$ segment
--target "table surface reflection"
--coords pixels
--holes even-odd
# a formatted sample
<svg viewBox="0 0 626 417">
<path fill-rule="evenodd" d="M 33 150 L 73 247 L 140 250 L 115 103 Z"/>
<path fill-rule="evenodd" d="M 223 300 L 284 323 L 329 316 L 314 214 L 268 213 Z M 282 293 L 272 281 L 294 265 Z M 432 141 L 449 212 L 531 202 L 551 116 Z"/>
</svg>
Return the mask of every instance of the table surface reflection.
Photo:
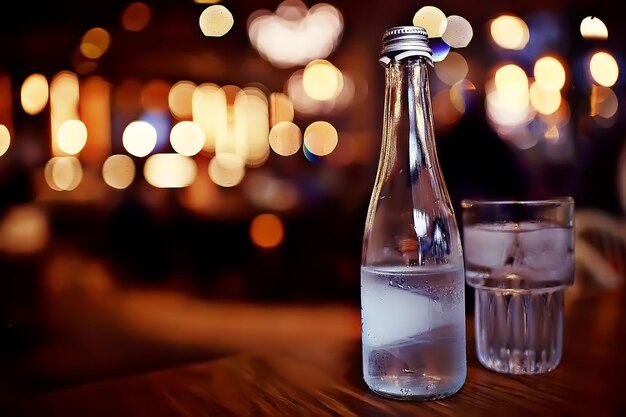
<svg viewBox="0 0 626 417">
<path fill-rule="evenodd" d="M 205 362 L 86 385 L 46 394 L 30 402 L 25 411 L 26 416 L 119 416 L 416 416 L 483 416 L 487 414 L 513 416 L 626 416 L 626 355 L 626 291 L 622 288 L 575 300 L 567 305 L 566 314 L 563 360 L 557 369 L 547 374 L 536 376 L 512 376 L 499 374 L 483 368 L 476 360 L 472 319 L 468 318 L 468 373 L 466 383 L 457 394 L 444 400 L 425 402 L 407 402 L 384 399 L 370 392 L 361 379 L 361 361 L 360 340 L 321 340 L 303 347 L 241 353 Z"/>
</svg>

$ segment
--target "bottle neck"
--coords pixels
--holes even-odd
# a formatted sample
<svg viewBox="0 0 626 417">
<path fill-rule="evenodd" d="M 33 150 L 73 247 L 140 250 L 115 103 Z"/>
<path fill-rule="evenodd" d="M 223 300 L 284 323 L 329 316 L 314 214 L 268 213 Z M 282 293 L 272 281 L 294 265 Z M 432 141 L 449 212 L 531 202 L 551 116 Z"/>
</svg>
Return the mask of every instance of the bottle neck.
<svg viewBox="0 0 626 417">
<path fill-rule="evenodd" d="M 390 62 L 385 68 L 386 80 L 383 131 L 382 155 L 388 163 L 401 164 L 408 164 L 407 169 L 408 179 L 411 185 L 415 185 L 419 182 L 425 180 L 430 182 L 435 181 L 434 190 L 440 190 L 443 180 L 437 159 L 428 76 L 427 59 L 422 57 L 411 57 L 403 60 Z M 448 195 L 438 197 L 448 200 Z M 426 175 L 430 178 L 421 178 Z"/>
</svg>

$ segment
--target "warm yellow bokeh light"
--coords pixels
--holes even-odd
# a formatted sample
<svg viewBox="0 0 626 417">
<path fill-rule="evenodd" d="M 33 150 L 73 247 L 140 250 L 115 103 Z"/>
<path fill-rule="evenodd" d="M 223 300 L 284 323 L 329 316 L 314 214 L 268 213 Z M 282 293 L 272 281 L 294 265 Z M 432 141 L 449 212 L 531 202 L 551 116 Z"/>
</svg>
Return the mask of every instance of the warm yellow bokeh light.
<svg viewBox="0 0 626 417">
<path fill-rule="evenodd" d="M 294 109 L 293 104 L 289 96 L 283 93 L 272 93 L 269 98 L 270 126 L 273 126 L 278 123 L 284 121 L 288 122 L 292 122 L 294 118 Z"/>
<path fill-rule="evenodd" d="M 469 68 L 467 62 L 463 56 L 456 52 L 450 52 L 444 60 L 435 64 L 435 70 L 436 74 L 441 81 L 450 86 L 462 80 L 467 76 Z"/>
<path fill-rule="evenodd" d="M 197 85 L 190 81 L 180 81 L 173 85 L 169 92 L 168 99 L 169 108 L 172 114 L 179 119 L 190 119 L 192 116 L 192 98 Z"/>
<path fill-rule="evenodd" d="M 4 155 L 7 151 L 10 145 L 11 141 L 11 137 L 10 133 L 8 129 L 4 124 L 0 124 L 0 156 Z"/>
<path fill-rule="evenodd" d="M 323 121 L 316 121 L 309 125 L 305 131 L 304 136 L 304 143 L 308 151 L 318 156 L 325 156 L 331 153 L 335 148 L 338 142 L 338 134 L 334 126 L 327 122 Z"/>
<path fill-rule="evenodd" d="M 314 60 L 305 67 L 302 81 L 305 92 L 312 98 L 316 100 L 331 100 L 337 97 L 340 93 L 343 87 L 343 77 L 340 70 L 326 60 Z"/>
<path fill-rule="evenodd" d="M 149 184 L 158 188 L 182 188 L 190 185 L 195 180 L 197 173 L 197 164 L 192 158 L 174 153 L 158 153 L 150 156 L 146 161 L 144 167 L 144 177 Z"/>
<path fill-rule="evenodd" d="M 248 97 L 254 97 L 259 99 L 263 101 L 267 107 L 268 103 L 268 97 L 265 91 L 267 88 L 261 84 L 261 87 L 253 86 L 248 86 L 243 88 L 239 94 L 244 94 Z"/>
<path fill-rule="evenodd" d="M 537 80 L 531 84 L 529 93 L 530 95 L 530 101 L 532 105 L 539 113 L 547 115 L 554 113 L 559 109 L 562 99 L 559 90 L 546 90 Z"/>
<path fill-rule="evenodd" d="M 105 161 L 102 168 L 102 175 L 106 184 L 115 189 L 125 189 L 132 183 L 135 177 L 136 170 L 135 165 L 131 157 L 121 154 L 116 154 L 108 157 Z"/>
<path fill-rule="evenodd" d="M 182 155 L 191 156 L 198 154 L 204 146 L 205 138 L 205 134 L 202 128 L 199 124 L 189 121 L 182 121 L 173 126 L 170 133 L 170 142 L 174 151 Z"/>
<path fill-rule="evenodd" d="M 53 190 L 60 191 L 69 191 L 73 190 L 79 185 L 82 180 L 83 172 L 82 166 L 80 162 L 76 157 L 68 156 L 64 156 L 62 157 L 54 157 L 49 160 L 44 169 L 44 176 L 47 183 Z"/>
<path fill-rule="evenodd" d="M 202 127 L 205 134 L 205 138 L 204 149 L 210 152 L 214 151 L 217 139 L 225 136 L 228 129 L 228 116 L 227 101 L 225 93 L 222 88 L 214 84 L 208 83 L 204 83 L 197 87 L 192 98 L 192 105 L 193 121 Z"/>
<path fill-rule="evenodd" d="M 441 37 L 450 47 L 457 48 L 463 48 L 468 45 L 473 37 L 473 30 L 471 24 L 466 19 L 461 16 L 455 15 L 447 16 L 447 25 L 445 31 Z"/>
<path fill-rule="evenodd" d="M 562 89 L 565 83 L 566 78 L 565 69 L 561 62 L 555 58 L 548 55 L 537 60 L 534 66 L 534 74 L 536 81 L 540 85 L 542 89 L 549 91 L 558 91 Z"/>
<path fill-rule="evenodd" d="M 216 152 L 236 153 L 245 161 L 246 165 L 258 167 L 264 163 L 270 151 L 268 142 L 269 126 L 269 114 L 267 97 L 259 90 L 247 88 L 237 92 L 232 108 L 232 122 L 229 121 L 229 135 L 222 140 L 218 138 L 216 145 Z"/>
<path fill-rule="evenodd" d="M 79 120 L 67 120 L 60 125 L 57 132 L 57 142 L 60 150 L 70 155 L 74 155 L 80 152 L 84 147 L 87 141 L 88 132 L 84 123 Z"/>
<path fill-rule="evenodd" d="M 437 37 L 441 37 L 446 29 L 447 25 L 446 15 L 439 8 L 432 6 L 424 6 L 417 11 L 413 17 L 412 21 L 413 25 L 423 27 L 427 32 L 429 38 Z"/>
<path fill-rule="evenodd" d="M 32 204 L 23 204 L 21 205 L 13 205 L 5 212 L 0 222 L 0 251 L 15 254 L 32 254 L 43 250 L 49 241 L 50 235 L 50 226 L 45 210 Z"/>
<path fill-rule="evenodd" d="M 580 28 L 581 35 L 586 39 L 599 39 L 603 40 L 608 38 L 608 30 L 606 26 L 602 20 L 596 17 L 592 16 L 588 16 L 581 21 Z"/>
<path fill-rule="evenodd" d="M 49 95 L 49 87 L 47 79 L 41 74 L 33 74 L 26 78 L 21 87 L 21 103 L 24 110 L 27 114 L 34 115 L 40 113 L 45 107 L 48 101 Z"/>
<path fill-rule="evenodd" d="M 250 228 L 250 236 L 254 244 L 262 248 L 272 248 L 278 246 L 282 241 L 284 237 L 284 227 L 280 218 L 272 214 L 260 214 L 252 220 Z"/>
<path fill-rule="evenodd" d="M 80 119 L 78 110 L 80 98 L 80 90 L 78 77 L 75 73 L 68 71 L 61 71 L 54 76 L 50 83 L 50 94 L 49 99 L 50 117 L 51 149 L 53 156 L 60 156 L 65 155 L 58 146 L 57 137 L 58 129 L 63 122 L 72 119 Z"/>
<path fill-rule="evenodd" d="M 226 34 L 232 27 L 234 23 L 234 19 L 232 13 L 225 7 L 221 5 L 213 5 L 215 6 L 210 6 L 205 9 L 200 16 L 199 23 L 202 33 L 208 37 L 220 37 Z"/>
<path fill-rule="evenodd" d="M 498 69 L 495 74 L 494 80 L 495 82 L 495 86 L 498 90 L 505 91 L 509 90 L 516 91 L 523 91 L 528 89 L 528 79 L 526 74 L 522 68 L 515 64 L 506 64 Z"/>
<path fill-rule="evenodd" d="M 214 183 L 222 187 L 231 187 L 235 186 L 241 182 L 245 174 L 245 162 L 239 155 L 232 153 L 220 153 L 214 156 L 209 163 L 208 170 L 209 176 Z"/>
<path fill-rule="evenodd" d="M 509 84 L 514 87 L 510 89 L 498 89 L 495 84 L 495 80 L 488 80 L 485 86 L 486 99 L 485 100 L 485 105 L 487 116 L 492 122 L 499 126 L 519 126 L 529 123 L 533 116 L 529 102 L 529 93 L 528 88 L 522 89 L 515 83 Z M 527 84 L 527 79 L 525 78 Z"/>
<path fill-rule="evenodd" d="M 522 50 L 528 43 L 530 38 L 528 26 L 523 20 L 518 17 L 509 15 L 502 15 L 491 21 L 490 28 L 490 33 L 495 43 L 502 48 L 512 50 Z"/>
<path fill-rule="evenodd" d="M 274 14 L 268 10 L 257 10 L 248 17 L 248 33 L 251 43 L 263 58 L 279 68 L 286 68 L 296 66 L 302 66 L 314 59 L 325 58 L 329 56 L 338 44 L 343 30 L 344 22 L 343 16 L 337 8 L 327 3 L 320 3 L 314 4 L 309 8 L 300 0 L 281 1 Z"/>
<path fill-rule="evenodd" d="M 508 64 L 499 68 L 495 74 L 494 81 L 498 98 L 498 102 L 507 108 L 514 112 L 520 111 L 527 107 L 529 99 L 528 80 L 526 74 L 522 68 L 514 64 Z"/>
<path fill-rule="evenodd" d="M 124 148 L 132 155 L 139 157 L 144 157 L 154 150 L 157 142 L 157 131 L 150 123 L 143 121 L 134 121 L 127 126 L 123 132 L 122 141 Z"/>
<path fill-rule="evenodd" d="M 122 26 L 125 30 L 132 31 L 141 31 L 147 26 L 151 18 L 151 10 L 149 6 L 142 2 L 135 2 L 128 5 L 124 10 L 121 19 Z"/>
<path fill-rule="evenodd" d="M 617 96 L 610 88 L 592 85 L 591 104 L 591 116 L 599 116 L 606 119 L 609 119 L 617 113 L 618 107 L 618 100 Z"/>
<path fill-rule="evenodd" d="M 278 154 L 284 156 L 294 155 L 299 150 L 302 143 L 302 132 L 298 126 L 291 122 L 285 121 L 278 123 L 271 128 L 269 135 L 269 143 L 273 151 Z"/>
<path fill-rule="evenodd" d="M 102 56 L 108 48 L 110 44 L 110 34 L 105 29 L 98 27 L 91 29 L 84 34 L 80 46 L 81 53 L 87 58 L 92 59 L 96 59 Z"/>
<path fill-rule="evenodd" d="M 590 72 L 595 82 L 604 87 L 612 87 L 616 82 L 619 75 L 619 67 L 614 57 L 606 52 L 597 52 L 590 58 Z"/>
</svg>

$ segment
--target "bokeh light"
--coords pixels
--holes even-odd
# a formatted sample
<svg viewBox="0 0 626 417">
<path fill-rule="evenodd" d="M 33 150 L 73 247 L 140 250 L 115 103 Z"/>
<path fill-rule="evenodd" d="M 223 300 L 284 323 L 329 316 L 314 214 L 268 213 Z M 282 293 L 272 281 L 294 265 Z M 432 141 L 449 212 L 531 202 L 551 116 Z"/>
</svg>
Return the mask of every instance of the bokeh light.
<svg viewBox="0 0 626 417">
<path fill-rule="evenodd" d="M 131 157 L 121 154 L 116 154 L 108 157 L 105 161 L 102 168 L 102 177 L 106 184 L 115 189 L 124 189 L 130 186 L 135 178 L 136 170 L 135 165 Z"/>
<path fill-rule="evenodd" d="M 31 115 L 35 115 L 41 112 L 45 107 L 48 101 L 49 95 L 49 87 L 47 79 L 41 74 L 33 74 L 26 78 L 21 87 L 21 103 L 25 112 Z"/>
<path fill-rule="evenodd" d="M 437 37 L 441 37 L 445 31 L 447 26 L 447 21 L 445 13 L 438 8 L 433 6 L 424 6 L 418 10 L 413 17 L 412 21 L 413 25 L 423 27 L 427 32 L 429 38 Z"/>
<path fill-rule="evenodd" d="M 496 89 L 495 94 L 498 98 L 497 102 L 500 103 L 495 107 L 502 107 L 508 109 L 513 113 L 520 114 L 528 107 L 529 101 L 528 79 L 526 74 L 522 68 L 515 64 L 505 64 L 496 71 L 494 78 L 494 84 Z"/>
<path fill-rule="evenodd" d="M 252 220 L 250 227 L 250 236 L 255 245 L 259 246 L 259 247 L 268 249 L 278 246 L 282 241 L 284 237 L 284 227 L 279 217 L 273 214 L 266 213 L 258 215 Z"/>
<path fill-rule="evenodd" d="M 489 80 L 485 85 L 486 98 L 485 103 L 488 119 L 497 126 L 519 126 L 529 123 L 533 116 L 530 111 L 529 100 L 529 92 L 527 86 L 527 79 L 524 74 L 522 79 L 515 69 L 509 69 L 504 72 L 502 79 L 510 78 L 512 82 L 505 82 L 501 81 L 502 88 L 497 88 L 495 80 Z M 505 73 L 510 70 L 510 74 Z M 526 84 L 524 88 L 524 81 Z"/>
<path fill-rule="evenodd" d="M 561 103 L 561 95 L 559 91 L 554 89 L 548 90 L 544 89 L 542 85 L 537 81 L 536 81 L 531 84 L 529 94 L 531 104 L 539 113 L 548 115 L 557 111 Z"/>
<path fill-rule="evenodd" d="M 299 150 L 302 143 L 302 132 L 298 126 L 291 122 L 284 121 L 278 123 L 271 128 L 269 135 L 269 143 L 273 151 L 280 155 L 285 156 L 293 155 Z"/>
<path fill-rule="evenodd" d="M 593 86 L 591 98 L 591 116 L 599 116 L 606 119 L 610 119 L 617 113 L 618 107 L 618 97 L 610 88 L 599 86 Z"/>
<path fill-rule="evenodd" d="M 8 150 L 10 146 L 11 140 L 11 136 L 10 132 L 7 127 L 3 124 L 0 124 L 0 156 L 4 155 Z"/>
<path fill-rule="evenodd" d="M 501 15 L 491 21 L 489 28 L 492 39 L 496 44 L 502 48 L 510 50 L 521 50 L 528 44 L 530 37 L 530 33 L 527 25 L 521 18 L 510 15 Z"/>
<path fill-rule="evenodd" d="M 124 9 L 121 19 L 122 26 L 125 30 L 132 31 L 141 31 L 149 24 L 152 12 L 149 6 L 142 2 L 133 2 Z"/>
<path fill-rule="evenodd" d="M 350 77 L 343 75 L 343 87 L 340 94 L 336 99 L 323 101 L 312 99 L 306 92 L 303 85 L 303 70 L 296 70 L 289 78 L 286 83 L 285 89 L 294 107 L 294 109 L 303 114 L 326 114 L 331 113 L 335 114 L 339 111 L 348 107 L 353 100 L 355 95 L 355 88 L 354 83 Z"/>
<path fill-rule="evenodd" d="M 538 119 L 542 120 L 546 125 L 551 126 L 555 126 L 559 128 L 565 127 L 569 123 L 570 119 L 570 108 L 568 103 L 566 99 L 561 99 L 559 108 L 554 113 L 548 114 L 543 114 L 539 113 L 536 115 Z"/>
<path fill-rule="evenodd" d="M 219 154 L 222 151 L 237 153 L 245 162 L 247 166 L 257 167 L 263 164 L 269 156 L 270 150 L 268 141 L 269 127 L 269 116 L 268 101 L 265 93 L 257 88 L 247 87 L 237 93 L 235 99 L 232 109 L 234 118 L 233 119 L 234 124 L 228 128 L 234 135 L 234 142 L 229 140 L 231 146 L 227 143 L 218 142 L 216 145 L 216 150 Z"/>
<path fill-rule="evenodd" d="M 225 7 L 221 5 L 214 5 L 206 8 L 201 14 L 199 20 L 200 29 L 205 36 L 210 37 L 219 37 L 223 36 L 230 31 L 234 23 L 234 19 L 232 13 Z"/>
<path fill-rule="evenodd" d="M 182 155 L 189 156 L 197 155 L 204 147 L 205 135 L 203 129 L 196 123 L 189 121 L 181 121 L 172 127 L 170 135 L 170 142 L 174 151 Z"/>
<path fill-rule="evenodd" d="M 80 92 L 78 76 L 74 73 L 69 71 L 61 71 L 54 76 L 50 84 L 50 95 L 49 99 L 50 109 L 51 133 L 51 146 L 52 154 L 56 156 L 61 156 L 65 154 L 58 147 L 57 134 L 59 126 L 65 121 L 73 119 L 79 120 L 78 108 Z"/>
<path fill-rule="evenodd" d="M 81 53 L 87 58 L 92 59 L 99 59 L 106 51 L 110 44 L 110 33 L 103 28 L 97 27 L 89 30 L 85 33 L 81 41 L 80 48 Z"/>
<path fill-rule="evenodd" d="M 451 101 L 451 95 L 449 90 L 443 89 L 438 92 L 433 96 L 432 105 L 433 116 L 435 121 L 439 127 L 452 125 L 458 121 L 461 116 L 461 114 Z"/>
<path fill-rule="evenodd" d="M 57 132 L 57 140 L 59 148 L 64 152 L 71 155 L 74 155 L 80 152 L 84 147 L 87 141 L 88 132 L 84 123 L 79 120 L 67 120 L 60 125 Z"/>
<path fill-rule="evenodd" d="M 467 62 L 463 56 L 456 52 L 450 52 L 444 60 L 435 64 L 435 71 L 437 76 L 441 81 L 450 86 L 462 80 L 467 76 L 469 68 Z"/>
<path fill-rule="evenodd" d="M 195 161 L 189 157 L 174 153 L 161 153 L 152 155 L 146 159 L 144 167 L 144 177 L 149 184 L 158 188 L 180 188 L 188 186 L 195 180 L 197 173 L 197 166 Z"/>
<path fill-rule="evenodd" d="M 318 3 L 307 9 L 306 5 L 298 0 L 286 0 L 279 4 L 275 13 L 265 10 L 260 10 L 249 16 L 248 23 L 248 34 L 252 44 L 262 57 L 277 67 L 286 68 L 297 65 L 305 65 L 312 60 L 326 58 L 332 53 L 338 43 L 343 31 L 343 17 L 338 9 L 327 3 Z"/>
<path fill-rule="evenodd" d="M 619 75 L 619 67 L 614 57 L 606 52 L 597 52 L 591 57 L 589 65 L 591 75 L 594 81 L 600 85 L 606 87 L 612 87 L 616 82 Z"/>
<path fill-rule="evenodd" d="M 150 123 L 143 121 L 134 121 L 127 126 L 123 132 L 122 141 L 124 148 L 132 155 L 139 157 L 144 157 L 154 150 L 157 143 L 157 131 Z"/>
<path fill-rule="evenodd" d="M 302 81 L 305 92 L 312 98 L 316 100 L 330 100 L 337 97 L 343 88 L 343 77 L 340 70 L 336 68 L 333 64 L 325 60 L 314 60 L 305 67 Z"/>
<path fill-rule="evenodd" d="M 602 20 L 594 16 L 588 16 L 581 21 L 580 28 L 581 35 L 586 39 L 595 39 L 604 40 L 608 38 L 608 30 L 606 26 Z"/>
<path fill-rule="evenodd" d="M 466 19 L 461 16 L 455 15 L 447 16 L 447 25 L 445 31 L 441 37 L 447 44 L 454 48 L 463 48 L 468 45 L 473 37 L 473 30 L 471 24 Z"/>
<path fill-rule="evenodd" d="M 228 129 L 227 122 L 227 107 L 226 96 L 224 90 L 215 84 L 209 83 L 203 83 L 197 87 L 192 97 L 192 119 L 196 123 L 203 129 L 205 136 L 204 150 L 211 152 L 215 149 L 216 137 L 223 137 Z"/>
<path fill-rule="evenodd" d="M 468 98 L 471 92 L 476 90 L 476 86 L 469 80 L 464 79 L 457 82 L 451 86 L 450 91 L 450 102 L 458 112 L 462 114 L 466 111 Z"/>
<path fill-rule="evenodd" d="M 233 153 L 221 153 L 214 156 L 209 163 L 208 170 L 209 176 L 214 183 L 222 187 L 232 187 L 237 185 L 241 182 L 245 175 L 245 162 L 241 157 Z"/>
<path fill-rule="evenodd" d="M 251 203 L 258 207 L 263 209 L 284 211 L 289 210 L 295 207 L 298 201 L 298 192 L 296 187 L 291 180 L 276 178 L 269 174 L 264 172 L 257 171 L 250 173 L 246 181 L 243 185 L 245 194 Z"/>
<path fill-rule="evenodd" d="M 338 141 L 338 133 L 333 125 L 324 121 L 317 121 L 310 124 L 305 131 L 304 136 L 304 143 L 308 151 L 317 156 L 325 156 L 331 153 L 337 145 Z"/>
<path fill-rule="evenodd" d="M 179 81 L 172 86 L 168 95 L 168 102 L 169 108 L 172 114 L 179 119 L 190 119 L 192 116 L 192 98 L 196 88 L 196 84 L 190 81 Z"/>
<path fill-rule="evenodd" d="M 294 118 L 294 109 L 293 104 L 289 96 L 283 93 L 272 93 L 269 98 L 270 126 L 274 126 L 276 124 L 280 122 L 292 122 Z"/>
<path fill-rule="evenodd" d="M 91 73 L 95 71 L 98 67 L 98 61 L 93 59 L 87 58 L 80 52 L 80 48 L 72 55 L 72 66 L 78 74 L 82 75 L 86 75 Z"/>
<path fill-rule="evenodd" d="M 566 77 L 565 69 L 559 60 L 551 56 L 546 56 L 537 60 L 534 66 L 534 75 L 536 82 L 540 85 L 543 90 L 550 91 L 558 91 L 562 89 L 565 83 Z"/>
<path fill-rule="evenodd" d="M 59 157 L 52 157 L 46 164 L 44 171 L 44 176 L 46 181 L 50 188 L 57 191 L 70 191 L 75 189 L 81 183 L 83 175 L 83 169 L 81 163 L 76 157 L 70 156 L 63 156 Z"/>
<path fill-rule="evenodd" d="M 38 207 L 31 204 L 24 204 L 11 207 L 5 213 L 0 222 L 0 251 L 17 255 L 28 255 L 36 253 L 44 249 L 49 242 L 50 234 L 50 228 L 48 219 L 44 211 Z"/>
</svg>

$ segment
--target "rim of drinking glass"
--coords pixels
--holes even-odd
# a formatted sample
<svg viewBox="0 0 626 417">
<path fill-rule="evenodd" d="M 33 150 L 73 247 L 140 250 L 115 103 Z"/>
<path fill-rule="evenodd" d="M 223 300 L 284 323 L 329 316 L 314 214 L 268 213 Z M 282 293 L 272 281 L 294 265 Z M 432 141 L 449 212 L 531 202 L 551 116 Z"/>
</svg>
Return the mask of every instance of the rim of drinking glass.
<svg viewBox="0 0 626 417">
<path fill-rule="evenodd" d="M 482 199 L 478 198 L 474 199 L 463 199 L 461 202 L 461 208 L 470 208 L 474 206 L 485 206 L 508 205 L 544 206 L 547 205 L 574 205 L 574 199 L 569 196 L 559 196 L 546 199 L 521 200 L 503 199 Z"/>
</svg>

